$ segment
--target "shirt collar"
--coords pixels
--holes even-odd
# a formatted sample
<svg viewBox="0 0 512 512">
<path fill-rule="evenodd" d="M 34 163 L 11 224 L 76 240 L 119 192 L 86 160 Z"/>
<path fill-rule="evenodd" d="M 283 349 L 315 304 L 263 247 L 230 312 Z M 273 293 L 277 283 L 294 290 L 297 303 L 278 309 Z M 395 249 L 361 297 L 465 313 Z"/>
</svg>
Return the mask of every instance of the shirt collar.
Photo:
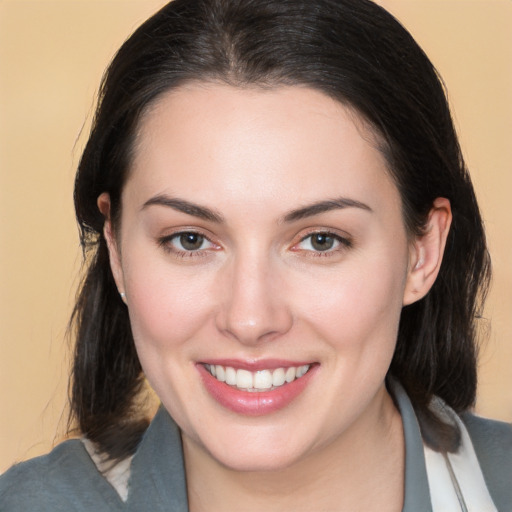
<svg viewBox="0 0 512 512">
<path fill-rule="evenodd" d="M 405 487 L 403 512 L 432 512 L 432 507 L 431 502 L 424 454 L 423 443 L 417 418 L 410 400 L 404 389 L 398 381 L 389 378 L 387 382 L 388 388 L 394 399 L 402 419 L 405 442 Z"/>
</svg>

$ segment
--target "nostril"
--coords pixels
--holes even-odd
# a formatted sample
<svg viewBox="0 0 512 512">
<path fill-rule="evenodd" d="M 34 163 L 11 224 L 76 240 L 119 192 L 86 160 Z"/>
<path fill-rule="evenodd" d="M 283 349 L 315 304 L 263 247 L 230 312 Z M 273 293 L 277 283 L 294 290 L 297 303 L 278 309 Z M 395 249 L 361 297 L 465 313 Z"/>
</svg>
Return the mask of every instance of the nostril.
<svg viewBox="0 0 512 512">
<path fill-rule="evenodd" d="M 219 315 L 217 323 L 219 330 L 227 336 L 234 338 L 241 343 L 247 344 L 251 344 L 274 340 L 276 338 L 288 332 L 292 324 L 292 316 L 285 311 L 280 311 L 274 308 L 268 308 L 268 310 L 256 312 L 254 309 L 243 315 L 239 308 L 237 311 L 232 310 Z"/>
</svg>

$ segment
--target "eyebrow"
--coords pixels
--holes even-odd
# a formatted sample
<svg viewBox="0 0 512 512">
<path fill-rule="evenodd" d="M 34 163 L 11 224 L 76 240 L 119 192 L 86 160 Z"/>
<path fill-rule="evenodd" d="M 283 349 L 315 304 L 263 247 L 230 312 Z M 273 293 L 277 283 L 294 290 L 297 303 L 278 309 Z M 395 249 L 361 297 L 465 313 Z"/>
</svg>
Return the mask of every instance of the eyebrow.
<svg viewBox="0 0 512 512">
<path fill-rule="evenodd" d="M 374 211 L 367 205 L 359 201 L 347 198 L 337 198 L 316 202 L 311 204 L 291 211 L 282 218 L 282 221 L 289 223 L 336 209 L 357 208 L 370 212 Z M 211 209 L 191 202 L 183 199 L 173 198 L 166 195 L 158 195 L 146 201 L 142 207 L 143 210 L 152 205 L 158 205 L 171 208 L 180 212 L 206 220 L 217 223 L 224 223 L 224 217 L 219 213 Z"/>
<path fill-rule="evenodd" d="M 189 215 L 205 220 L 217 223 L 223 223 L 224 219 L 222 215 L 209 208 L 181 199 L 173 198 L 166 195 L 158 195 L 146 201 L 142 207 L 143 210 L 150 206 L 155 205 L 165 206 Z"/>
<path fill-rule="evenodd" d="M 317 202 L 298 209 L 293 210 L 285 215 L 283 218 L 284 222 L 288 223 L 316 215 L 333 210 L 349 208 L 358 208 L 369 212 L 373 212 L 370 206 L 359 201 L 348 198 L 339 197 L 339 198 Z"/>
</svg>

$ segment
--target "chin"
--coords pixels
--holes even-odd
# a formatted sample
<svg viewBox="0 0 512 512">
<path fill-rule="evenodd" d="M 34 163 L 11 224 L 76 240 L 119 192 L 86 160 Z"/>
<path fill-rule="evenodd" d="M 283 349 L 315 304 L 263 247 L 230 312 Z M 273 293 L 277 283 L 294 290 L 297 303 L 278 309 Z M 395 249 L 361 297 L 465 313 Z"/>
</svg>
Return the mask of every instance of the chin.
<svg viewBox="0 0 512 512">
<path fill-rule="evenodd" d="M 307 440 L 317 436 L 305 436 L 306 432 L 302 431 L 300 438 L 290 432 L 290 424 L 278 426 L 274 425 L 241 425 L 226 429 L 222 432 L 210 432 L 208 437 L 199 436 L 199 445 L 204 450 L 219 464 L 234 471 L 251 472 L 263 472 L 282 471 L 294 465 L 306 457 L 313 449 L 312 443 Z"/>
<path fill-rule="evenodd" d="M 230 454 L 226 452 L 220 453 L 209 453 L 221 465 L 233 471 L 244 472 L 276 472 L 285 470 L 295 464 L 301 458 L 297 454 L 289 453 L 287 450 L 284 454 L 279 451 L 271 450 L 266 451 L 245 449 L 237 452 L 233 449 Z"/>
</svg>

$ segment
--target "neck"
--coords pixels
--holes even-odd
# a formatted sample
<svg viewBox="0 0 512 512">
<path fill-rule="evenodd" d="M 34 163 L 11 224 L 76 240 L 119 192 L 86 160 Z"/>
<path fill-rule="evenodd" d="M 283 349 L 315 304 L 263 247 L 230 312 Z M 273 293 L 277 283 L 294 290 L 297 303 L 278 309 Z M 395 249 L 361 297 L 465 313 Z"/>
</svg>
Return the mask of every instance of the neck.
<svg viewBox="0 0 512 512">
<path fill-rule="evenodd" d="M 247 512 L 264 510 L 269 512 L 325 510 L 348 511 L 360 510 L 386 512 L 397 512 L 402 510 L 404 487 L 404 441 L 401 417 L 384 388 L 372 414 L 368 414 L 365 422 L 359 421 L 332 441 L 283 469 L 262 472 L 238 471 L 225 467 L 207 453 L 202 446 L 183 435 L 183 441 L 190 511 L 194 512 L 243 510 Z"/>
</svg>

